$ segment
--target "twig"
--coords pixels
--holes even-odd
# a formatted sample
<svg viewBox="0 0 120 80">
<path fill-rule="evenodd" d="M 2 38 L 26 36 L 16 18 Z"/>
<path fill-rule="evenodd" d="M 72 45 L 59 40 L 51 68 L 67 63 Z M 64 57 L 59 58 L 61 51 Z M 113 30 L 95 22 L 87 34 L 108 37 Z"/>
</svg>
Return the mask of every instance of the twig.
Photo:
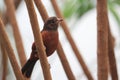
<svg viewBox="0 0 120 80">
<path fill-rule="evenodd" d="M 6 51 L 4 47 L 2 46 L 4 46 L 1 42 L 1 46 L 2 58 L 3 69 L 2 72 L 3 72 L 2 76 L 2 80 L 6 80 L 7 72 L 7 65 L 8 59 Z"/>
<path fill-rule="evenodd" d="M 3 23 L 0 17 L 0 39 L 2 42 L 5 48 L 6 48 L 7 54 L 9 58 L 13 69 L 16 77 L 17 79 L 18 80 L 24 80 L 24 79 L 20 70 L 20 68 L 17 63 L 17 61 L 15 57 L 14 52 L 9 41 L 7 34 L 5 31 Z"/>
<path fill-rule="evenodd" d="M 97 0 L 97 44 L 98 42 L 97 49 L 97 57 L 98 61 L 97 59 L 98 63 L 98 80 L 107 80 L 108 78 L 108 22 L 107 7 L 107 0 Z"/>
<path fill-rule="evenodd" d="M 47 17 L 49 17 L 45 8 L 41 0 L 34 0 L 35 3 L 40 14 L 44 22 L 47 21 L 45 20 L 49 18 Z"/>
<path fill-rule="evenodd" d="M 78 60 L 81 65 L 84 72 L 89 80 L 93 80 L 93 78 L 91 74 L 84 61 L 81 55 L 80 54 L 80 53 L 73 39 L 72 38 L 71 34 L 70 33 L 67 25 L 65 21 L 64 20 L 61 24 L 62 27 L 64 31 L 69 42 L 70 43 L 73 50 Z M 56 2 L 56 0 L 51 0 L 51 2 L 53 6 L 57 16 L 60 17 L 62 17 L 63 19 L 63 17 L 62 13 L 61 13 L 59 8 Z"/>
<path fill-rule="evenodd" d="M 66 58 L 65 54 L 63 50 L 60 42 L 59 43 L 59 44 L 57 48 L 58 56 L 59 56 L 62 63 L 64 69 L 69 80 L 75 80 L 75 78 L 69 64 Z M 38 9 L 40 14 L 41 14 L 43 21 L 45 22 L 48 17 L 47 11 L 46 10 L 41 0 L 34 0 L 35 3 Z"/>
<path fill-rule="evenodd" d="M 76 80 L 74 75 L 73 74 L 73 73 L 68 62 L 62 47 L 60 43 L 58 45 L 57 52 L 59 57 L 61 61 L 67 76 L 69 80 Z"/>
<path fill-rule="evenodd" d="M 47 80 L 52 80 L 49 67 L 46 54 L 42 39 L 42 38 L 39 27 L 36 14 L 34 8 L 33 1 L 31 0 L 25 0 L 29 15 L 32 28 L 35 40 L 38 52 L 39 57 L 43 71 L 44 79 Z"/>
<path fill-rule="evenodd" d="M 12 25 L 13 30 L 15 39 L 15 41 L 18 53 L 21 65 L 22 67 L 24 65 L 26 61 L 26 57 L 25 52 L 23 46 L 21 37 L 18 26 L 16 19 L 15 13 L 15 9 L 13 0 L 5 0 L 5 3 L 7 8 L 7 12 L 10 12 L 8 14 L 8 18 L 10 22 Z"/>
<path fill-rule="evenodd" d="M 109 26 L 108 27 L 108 51 L 109 63 L 110 69 L 112 80 L 118 80 L 117 68 L 116 63 L 115 55 L 114 50 L 114 43 L 112 35 L 110 30 L 110 26 Z M 108 26 L 109 24 L 108 22 Z"/>
<path fill-rule="evenodd" d="M 2 19 L 5 25 L 8 23 L 7 12 L 6 12 L 2 14 Z"/>
</svg>

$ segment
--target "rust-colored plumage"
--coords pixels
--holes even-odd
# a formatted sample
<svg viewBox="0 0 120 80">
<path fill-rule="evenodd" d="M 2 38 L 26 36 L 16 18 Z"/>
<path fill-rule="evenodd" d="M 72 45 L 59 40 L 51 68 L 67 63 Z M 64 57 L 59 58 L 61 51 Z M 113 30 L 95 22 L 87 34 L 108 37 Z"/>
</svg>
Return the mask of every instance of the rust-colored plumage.
<svg viewBox="0 0 120 80">
<path fill-rule="evenodd" d="M 53 54 L 57 47 L 59 38 L 58 37 L 58 29 L 57 31 L 58 27 L 58 24 L 63 20 L 60 18 L 55 17 L 51 17 L 47 19 L 44 25 L 44 27 L 42 31 L 41 30 L 42 37 L 46 52 L 46 55 L 49 56 Z M 30 77 L 35 64 L 38 59 L 39 59 L 35 43 L 35 41 L 32 46 L 32 50 L 31 55 L 27 62 L 26 63 L 22 68 L 22 73 L 25 77 L 29 78 Z"/>
</svg>

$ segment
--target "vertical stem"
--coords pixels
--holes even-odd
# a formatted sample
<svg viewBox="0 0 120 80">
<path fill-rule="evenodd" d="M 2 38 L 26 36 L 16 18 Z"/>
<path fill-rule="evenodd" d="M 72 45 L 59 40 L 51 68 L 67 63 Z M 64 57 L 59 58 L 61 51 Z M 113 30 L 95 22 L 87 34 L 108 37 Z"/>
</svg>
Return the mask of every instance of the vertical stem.
<svg viewBox="0 0 120 80">
<path fill-rule="evenodd" d="M 7 74 L 7 65 L 8 59 L 6 51 L 4 47 L 2 46 L 4 46 L 1 42 L 1 46 L 2 58 L 3 70 L 2 69 L 3 73 L 2 76 L 2 80 L 6 80 Z"/>
<path fill-rule="evenodd" d="M 59 57 L 61 61 L 67 76 L 69 80 L 75 80 L 75 76 L 74 76 L 69 64 L 66 57 L 64 52 L 60 43 L 59 43 L 57 48 L 57 52 Z"/>
<path fill-rule="evenodd" d="M 10 60 L 12 67 L 14 71 L 15 77 L 16 75 L 17 80 L 24 80 L 24 79 L 20 70 L 20 66 L 19 68 L 17 61 L 15 57 L 14 52 L 11 46 L 10 42 L 8 38 L 7 33 L 6 33 L 4 28 L 5 28 L 1 19 L 0 17 L 0 36 L 1 44 L 2 42 L 5 48 L 6 48 L 7 54 Z"/>
<path fill-rule="evenodd" d="M 12 25 L 15 39 L 15 41 L 18 53 L 21 65 L 22 67 L 24 65 L 26 61 L 26 57 L 25 53 L 22 42 L 21 36 L 19 31 L 18 26 L 16 19 L 15 12 L 15 8 L 13 2 L 14 4 L 13 0 L 5 0 L 5 3 L 7 7 L 7 11 L 9 14 L 8 13 L 8 18 L 10 22 Z"/>
<path fill-rule="evenodd" d="M 80 53 L 73 39 L 72 38 L 71 34 L 70 33 L 67 25 L 65 21 L 64 20 L 61 24 L 62 27 L 64 31 L 69 42 L 70 43 L 73 50 L 78 60 L 81 65 L 84 72 L 89 80 L 93 80 L 93 78 L 91 74 L 84 61 L 81 55 L 80 54 Z M 60 17 L 62 17 L 63 19 L 63 17 L 62 13 L 61 13 L 56 1 L 57 0 L 51 0 L 51 2 L 53 6 L 57 16 Z"/>
<path fill-rule="evenodd" d="M 5 25 L 9 22 L 8 21 L 7 13 L 8 15 L 7 11 L 3 14 L 2 15 L 2 19 Z"/>
<path fill-rule="evenodd" d="M 40 35 L 40 31 L 38 23 L 36 14 L 34 8 L 33 1 L 31 0 L 25 0 L 29 15 L 32 28 L 35 40 L 38 51 L 38 53 L 41 64 L 43 70 L 44 78 L 46 80 L 52 80 L 49 67 L 46 54 L 43 43 L 41 33 Z"/>
<path fill-rule="evenodd" d="M 57 49 L 58 55 L 62 63 L 64 69 L 69 80 L 75 80 L 75 76 L 73 74 L 69 64 L 66 58 L 65 54 L 63 50 L 60 42 L 59 43 Z M 41 0 L 34 0 L 35 3 L 38 9 L 40 14 L 41 14 L 43 20 L 45 23 L 45 21 L 48 17 L 47 11 L 46 10 Z"/>
<path fill-rule="evenodd" d="M 48 19 L 48 17 L 49 17 L 45 8 L 41 0 L 34 0 L 35 3 L 42 18 L 45 23 L 46 19 Z"/>
<path fill-rule="evenodd" d="M 108 22 L 107 7 L 107 0 L 97 0 L 97 27 L 98 25 L 97 30 L 97 44 L 98 42 L 97 48 L 97 52 L 98 66 L 98 80 L 107 80 L 108 78 L 108 23 L 106 22 Z"/>
<path fill-rule="evenodd" d="M 113 38 L 110 30 L 110 26 L 109 25 L 108 32 L 108 54 L 109 60 L 110 70 L 112 78 L 112 80 L 118 80 L 117 68 L 116 63 L 115 55 L 114 51 L 114 47 Z"/>
</svg>

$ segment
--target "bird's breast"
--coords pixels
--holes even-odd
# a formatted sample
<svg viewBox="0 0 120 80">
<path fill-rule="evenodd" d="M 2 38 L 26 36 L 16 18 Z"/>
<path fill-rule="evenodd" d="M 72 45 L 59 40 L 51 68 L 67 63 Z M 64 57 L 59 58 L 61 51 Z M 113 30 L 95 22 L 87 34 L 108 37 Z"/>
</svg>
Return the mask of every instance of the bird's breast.
<svg viewBox="0 0 120 80">
<path fill-rule="evenodd" d="M 43 42 L 46 48 L 46 52 L 47 56 L 49 56 L 56 50 L 58 43 L 58 31 L 43 31 L 42 34 Z"/>
</svg>

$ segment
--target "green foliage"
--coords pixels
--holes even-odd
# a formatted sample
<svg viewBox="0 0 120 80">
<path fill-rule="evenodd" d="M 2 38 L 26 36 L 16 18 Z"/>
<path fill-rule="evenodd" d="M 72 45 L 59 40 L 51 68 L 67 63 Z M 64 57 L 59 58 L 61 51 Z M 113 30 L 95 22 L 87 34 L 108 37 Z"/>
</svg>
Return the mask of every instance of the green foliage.
<svg viewBox="0 0 120 80">
<path fill-rule="evenodd" d="M 76 13 L 80 13 L 77 15 L 80 17 L 85 13 L 93 8 L 94 8 L 93 3 L 89 0 L 78 0 L 78 4 L 81 4 L 78 6 L 78 10 L 77 8 Z"/>
<path fill-rule="evenodd" d="M 77 18 L 79 18 L 85 14 L 87 12 L 92 9 L 96 7 L 95 2 L 96 4 L 95 0 L 66 0 L 64 5 L 65 5 L 63 9 L 63 13 L 65 18 L 69 18 L 73 15 L 77 15 Z M 116 6 L 120 7 L 120 0 L 108 0 L 108 8 L 111 12 L 116 20 L 119 26 L 120 26 L 120 16 L 117 11 Z"/>
<path fill-rule="evenodd" d="M 120 15 L 118 13 L 116 8 L 114 7 L 119 6 L 120 8 L 120 0 L 109 0 L 108 3 L 108 7 L 111 12 L 116 20 L 116 21 L 118 24 L 120 28 Z"/>
<path fill-rule="evenodd" d="M 120 0 L 109 0 L 110 4 L 112 2 L 114 4 L 116 4 L 120 6 Z"/>
<path fill-rule="evenodd" d="M 65 5 L 64 8 L 63 13 L 66 18 L 68 18 L 73 15 L 76 10 L 76 7 L 74 6 L 76 6 L 74 2 L 72 1 L 66 1 L 64 5 Z"/>
<path fill-rule="evenodd" d="M 93 8 L 94 8 L 93 4 L 91 0 L 76 0 L 72 1 L 74 0 L 68 0 L 70 1 L 67 0 L 65 3 L 64 9 L 63 12 L 64 16 L 67 18 L 71 17 L 73 14 L 78 15 L 76 16 L 80 17 L 85 13 Z"/>
</svg>

